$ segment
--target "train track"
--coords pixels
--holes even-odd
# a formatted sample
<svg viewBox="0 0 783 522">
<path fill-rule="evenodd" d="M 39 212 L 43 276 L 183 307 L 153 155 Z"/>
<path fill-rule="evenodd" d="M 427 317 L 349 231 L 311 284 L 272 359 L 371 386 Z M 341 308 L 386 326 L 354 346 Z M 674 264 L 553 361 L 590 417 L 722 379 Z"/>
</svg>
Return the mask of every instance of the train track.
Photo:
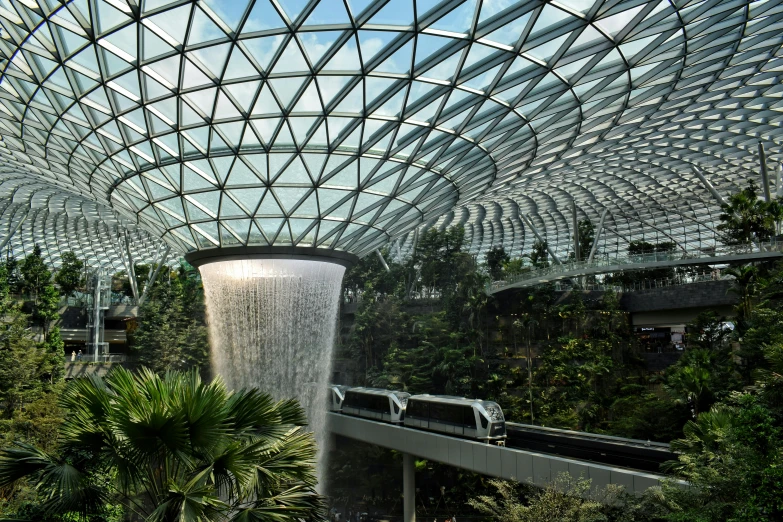
<svg viewBox="0 0 783 522">
<path fill-rule="evenodd" d="M 677 455 L 671 451 L 668 444 L 615 437 L 611 436 L 506 422 L 507 437 L 506 446 L 511 447 L 572 458 L 642 471 L 660 472 L 660 464 L 670 460 L 676 460 Z"/>
</svg>

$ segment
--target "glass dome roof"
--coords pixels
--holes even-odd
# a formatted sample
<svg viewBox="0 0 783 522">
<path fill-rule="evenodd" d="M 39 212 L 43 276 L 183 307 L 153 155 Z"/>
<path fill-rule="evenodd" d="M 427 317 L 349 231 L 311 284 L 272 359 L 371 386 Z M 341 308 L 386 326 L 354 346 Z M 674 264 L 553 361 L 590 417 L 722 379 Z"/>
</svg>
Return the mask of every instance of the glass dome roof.
<svg viewBox="0 0 783 522">
<path fill-rule="evenodd" d="M 567 249 L 571 202 L 576 201 L 580 218 L 598 219 L 605 208 L 611 209 L 607 234 L 635 234 L 642 228 L 679 238 L 695 227 L 707 238 L 717 206 L 690 168 L 702 167 L 723 194 L 757 174 L 757 141 L 764 140 L 771 167 L 781 160 L 783 6 L 778 2 L 634 0 L 196 0 L 0 0 L 2 75 L 0 82 L 0 170 L 106 209 L 184 252 L 237 245 L 312 246 L 363 255 L 420 227 L 465 223 L 475 251 L 502 244 L 520 252 L 532 244 L 523 215 L 557 248 Z"/>
</svg>

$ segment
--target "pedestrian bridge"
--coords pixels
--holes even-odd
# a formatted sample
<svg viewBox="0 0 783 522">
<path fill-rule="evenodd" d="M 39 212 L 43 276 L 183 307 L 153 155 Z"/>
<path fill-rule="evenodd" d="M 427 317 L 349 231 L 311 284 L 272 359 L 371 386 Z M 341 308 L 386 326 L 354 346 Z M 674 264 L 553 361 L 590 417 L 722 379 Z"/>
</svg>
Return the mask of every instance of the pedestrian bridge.
<svg viewBox="0 0 783 522">
<path fill-rule="evenodd" d="M 576 478 L 581 477 L 592 480 L 592 486 L 604 488 L 609 485 L 622 486 L 627 492 L 641 493 L 650 487 L 660 485 L 667 477 L 660 474 L 600 464 L 582 460 L 516 448 L 498 446 L 470 440 L 383 423 L 336 413 L 328 413 L 328 429 L 334 434 L 402 452 L 405 456 L 403 475 L 412 474 L 407 480 L 413 481 L 413 456 L 441 463 L 492 477 L 545 486 L 561 473 L 566 472 Z M 414 491 L 412 482 L 404 485 L 404 492 Z"/>
<path fill-rule="evenodd" d="M 778 259 L 783 257 L 783 242 L 772 242 L 758 245 L 746 245 L 723 247 L 710 252 L 674 252 L 645 254 L 614 258 L 598 258 L 591 260 L 558 264 L 544 268 L 527 271 L 507 280 L 493 282 L 487 286 L 486 292 L 491 295 L 511 289 L 531 287 L 551 282 L 579 277 L 602 274 L 699 265 L 721 265 Z"/>
</svg>

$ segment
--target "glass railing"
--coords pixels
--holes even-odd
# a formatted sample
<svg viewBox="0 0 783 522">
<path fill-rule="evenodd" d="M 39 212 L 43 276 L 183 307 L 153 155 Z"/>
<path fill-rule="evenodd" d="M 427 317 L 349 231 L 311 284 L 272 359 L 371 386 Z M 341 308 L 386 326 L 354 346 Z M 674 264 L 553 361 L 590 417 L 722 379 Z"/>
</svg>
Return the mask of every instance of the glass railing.
<svg viewBox="0 0 783 522">
<path fill-rule="evenodd" d="M 610 257 L 606 256 L 589 261 L 568 261 L 561 264 L 554 264 L 544 268 L 533 269 L 499 281 L 494 281 L 488 285 L 487 290 L 491 293 L 524 281 L 533 280 L 545 280 L 552 277 L 578 276 L 585 273 L 604 273 L 623 270 L 630 266 L 640 269 L 645 268 L 639 265 L 653 265 L 648 268 L 656 268 L 655 263 L 661 263 L 672 264 L 678 261 L 683 261 L 716 258 L 716 263 L 723 257 L 783 251 L 783 241 L 771 241 L 767 243 L 720 246 L 706 250 L 691 251 L 656 252 L 627 255 L 623 257 Z"/>
</svg>

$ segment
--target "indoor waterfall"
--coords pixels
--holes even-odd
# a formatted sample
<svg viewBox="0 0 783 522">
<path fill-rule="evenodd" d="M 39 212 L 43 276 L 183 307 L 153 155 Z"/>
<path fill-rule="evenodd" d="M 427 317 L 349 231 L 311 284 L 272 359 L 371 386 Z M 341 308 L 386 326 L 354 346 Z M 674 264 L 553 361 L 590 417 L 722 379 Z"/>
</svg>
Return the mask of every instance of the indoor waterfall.
<svg viewBox="0 0 783 522">
<path fill-rule="evenodd" d="M 211 337 L 213 370 L 224 378 L 228 386 L 235 389 L 255 386 L 279 399 L 294 397 L 298 399 L 307 413 L 310 429 L 314 432 L 319 448 L 318 466 L 319 482 L 323 474 L 324 460 L 326 408 L 341 284 L 345 268 L 338 264 L 318 261 L 274 259 L 247 259 L 211 262 L 200 267 L 204 285 Z"/>
</svg>

